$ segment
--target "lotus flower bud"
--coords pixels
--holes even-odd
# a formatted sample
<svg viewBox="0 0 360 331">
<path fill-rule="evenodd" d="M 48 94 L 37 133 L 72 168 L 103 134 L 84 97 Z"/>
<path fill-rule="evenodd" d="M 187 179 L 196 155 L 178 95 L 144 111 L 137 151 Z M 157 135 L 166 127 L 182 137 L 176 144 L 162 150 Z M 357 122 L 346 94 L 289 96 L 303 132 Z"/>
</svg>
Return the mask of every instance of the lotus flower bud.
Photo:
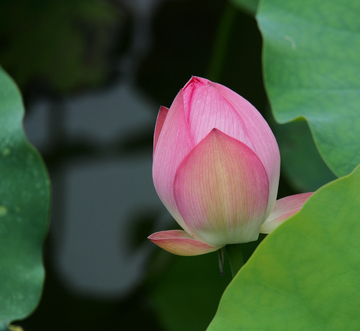
<svg viewBox="0 0 360 331">
<path fill-rule="evenodd" d="M 280 155 L 276 140 L 268 124 L 254 106 L 235 92 L 224 86 L 199 77 L 193 77 L 179 92 L 169 109 L 161 107 L 158 116 L 154 136 L 153 163 L 153 179 L 156 191 L 168 210 L 183 230 L 164 231 L 155 233 L 148 238 L 156 244 L 171 253 L 182 255 L 198 255 L 214 251 L 228 244 L 244 243 L 257 240 L 262 224 L 268 219 L 264 232 L 272 229 L 299 210 L 310 194 L 287 197 L 287 203 L 280 203 L 279 208 L 275 208 L 280 168 Z M 271 215 L 274 208 L 276 215 Z"/>
</svg>

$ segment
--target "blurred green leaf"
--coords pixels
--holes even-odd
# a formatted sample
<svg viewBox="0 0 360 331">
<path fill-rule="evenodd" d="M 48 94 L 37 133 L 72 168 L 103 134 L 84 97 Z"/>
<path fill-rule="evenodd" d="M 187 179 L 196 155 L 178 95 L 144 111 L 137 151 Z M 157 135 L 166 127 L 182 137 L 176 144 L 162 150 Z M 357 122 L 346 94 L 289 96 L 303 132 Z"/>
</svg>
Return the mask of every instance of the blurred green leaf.
<svg viewBox="0 0 360 331">
<path fill-rule="evenodd" d="M 24 318 L 34 310 L 40 298 L 44 277 L 44 270 L 42 264 L 42 244 L 47 232 L 50 194 L 49 183 L 45 167 L 39 155 L 27 141 L 22 126 L 24 111 L 20 94 L 15 84 L 0 67 L 0 244 L 0 323 L 9 323 L 14 320 Z"/>
<path fill-rule="evenodd" d="M 256 13 L 259 1 L 260 0 L 230 0 L 231 3 L 248 13 L 248 14 L 255 15 Z"/>
<path fill-rule="evenodd" d="M 336 0 L 295 0 L 291 1 L 275 0 L 262 0 L 258 9 L 257 18 L 264 40 L 264 74 L 266 87 L 275 118 L 278 122 L 283 123 L 302 117 L 308 121 L 317 147 L 325 162 L 337 176 L 346 175 L 360 163 L 360 141 L 359 137 L 360 127 L 360 22 L 359 18 L 360 2 L 349 0 L 340 1 Z"/>
<path fill-rule="evenodd" d="M 7 327 L 11 330 L 9 331 L 23 331 L 23 328 L 19 326 L 15 325 L 10 325 Z"/>
<path fill-rule="evenodd" d="M 284 174 L 290 182 L 296 191 L 305 192 L 313 192 L 323 185 L 337 178 L 328 168 L 322 159 L 317 150 L 306 122 L 304 121 L 296 121 L 282 125 L 276 124 L 272 126 L 280 148 L 282 169 Z"/>
<path fill-rule="evenodd" d="M 97 0 L 54 0 L 50 1 L 42 0 L 5 0 L 0 2 L 0 41 L 3 45 L 0 51 L 0 59 L 3 67 L 10 71 L 18 84 L 22 87 L 34 81 L 44 84 L 50 84 L 53 89 L 60 91 L 68 91 L 81 87 L 97 86 L 103 83 L 109 73 L 109 50 L 116 35 L 115 28 L 120 14 L 106 2 Z"/>
<path fill-rule="evenodd" d="M 150 294 L 154 303 L 155 309 L 160 321 L 168 331 L 200 331 L 205 330 L 215 313 L 222 293 L 231 279 L 231 270 L 225 262 L 225 275 L 221 276 L 218 264 L 217 252 L 200 256 L 192 257 L 186 257 L 174 256 L 172 263 L 151 287 Z"/>
<path fill-rule="evenodd" d="M 218 311 L 208 330 L 212 331 L 253 330 L 295 331 L 312 330 L 358 330 L 360 323 L 359 309 L 360 305 L 360 298 L 358 294 L 360 290 L 360 166 L 351 174 L 328 184 L 320 189 L 307 201 L 302 210 L 284 223 L 263 241 L 248 262 L 240 271 L 229 286 L 222 297 Z"/>
</svg>

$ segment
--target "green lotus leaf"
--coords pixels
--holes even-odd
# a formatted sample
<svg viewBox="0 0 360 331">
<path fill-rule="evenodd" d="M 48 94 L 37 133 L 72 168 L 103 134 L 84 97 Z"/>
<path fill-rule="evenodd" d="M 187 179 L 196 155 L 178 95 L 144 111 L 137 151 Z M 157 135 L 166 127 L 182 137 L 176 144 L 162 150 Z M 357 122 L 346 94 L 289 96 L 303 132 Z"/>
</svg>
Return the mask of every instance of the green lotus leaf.
<svg viewBox="0 0 360 331">
<path fill-rule="evenodd" d="M 360 2 L 351 0 L 294 0 L 290 1 L 276 0 L 261 0 L 256 17 L 264 40 L 263 59 L 265 84 L 275 118 L 280 124 L 302 117 L 307 120 L 316 145 L 324 161 L 337 176 L 342 176 L 351 172 L 360 162 L 360 141 L 359 137 L 360 127 L 360 22 L 359 18 Z"/>
<path fill-rule="evenodd" d="M 325 330 L 329 331 L 346 330 L 358 330 L 360 323 L 359 309 L 360 305 L 360 245 L 360 166 L 350 175 L 334 181 L 322 187 L 308 200 L 300 211 L 280 226 L 262 242 L 247 263 L 238 273 L 224 293 L 216 315 L 207 331 L 257 330 L 282 331 Z"/>
<path fill-rule="evenodd" d="M 42 244 L 48 228 L 50 191 L 49 186 L 49 181 L 45 167 L 39 155 L 26 139 L 22 126 L 22 121 L 24 110 L 20 93 L 14 83 L 6 73 L 0 67 L 0 327 L 6 325 L 16 319 L 21 319 L 29 315 L 35 308 L 40 298 L 44 279 L 44 269 L 42 263 Z"/>
</svg>

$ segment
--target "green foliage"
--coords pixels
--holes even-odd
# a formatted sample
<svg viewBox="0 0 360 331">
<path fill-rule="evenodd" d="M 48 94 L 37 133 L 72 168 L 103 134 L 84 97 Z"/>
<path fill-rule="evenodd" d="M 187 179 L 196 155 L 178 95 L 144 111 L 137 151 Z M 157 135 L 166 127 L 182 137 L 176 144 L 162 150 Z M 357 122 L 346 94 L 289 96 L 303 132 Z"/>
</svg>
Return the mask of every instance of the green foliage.
<svg viewBox="0 0 360 331">
<path fill-rule="evenodd" d="M 0 41 L 4 45 L 0 50 L 0 58 L 2 66 L 10 71 L 17 82 L 22 88 L 34 80 L 49 84 L 54 89 L 60 91 L 69 91 L 79 87 L 100 85 L 108 75 L 108 50 L 118 14 L 106 2 L 95 0 L 54 0 L 50 1 L 42 0 L 5 0 L 0 2 Z"/>
<path fill-rule="evenodd" d="M 0 67 L 0 244 L 0 325 L 7 324 L 16 319 L 21 319 L 27 316 L 36 306 L 40 298 L 44 277 L 44 270 L 42 264 L 42 245 L 48 226 L 49 201 L 50 197 L 49 182 L 44 165 L 39 155 L 27 141 L 22 128 L 22 120 L 24 111 L 20 94 L 14 83 Z"/>
<path fill-rule="evenodd" d="M 306 122 L 304 121 L 297 121 L 281 125 L 277 124 L 272 126 L 279 145 L 281 156 L 281 161 L 283 173 L 296 191 L 303 192 L 313 192 L 323 185 L 335 179 L 335 175 L 328 168 L 319 154 L 317 150 Z"/>
<path fill-rule="evenodd" d="M 231 279 L 231 273 L 226 262 L 225 276 L 221 276 L 217 261 L 217 252 L 200 256 L 192 257 L 186 257 L 174 256 L 171 264 L 152 286 L 150 294 L 154 304 L 159 319 L 167 331 L 196 331 L 205 330 L 215 313 L 222 293 Z M 161 254 L 169 254 L 166 251 Z"/>
<path fill-rule="evenodd" d="M 232 2 L 233 4 L 246 12 L 251 15 L 255 15 L 258 6 L 259 0 L 230 0 L 231 4 Z"/>
<path fill-rule="evenodd" d="M 338 176 L 346 175 L 360 163 L 360 118 L 359 114 L 360 108 L 360 22 L 359 18 L 360 2 L 351 0 L 340 1 L 336 0 L 296 0 L 292 1 L 274 0 L 263 0 L 258 7 L 257 19 L 264 39 L 264 73 L 266 87 L 275 118 L 278 122 L 283 123 L 302 117 L 307 120 L 319 151 L 329 168 Z"/>
<path fill-rule="evenodd" d="M 295 330 L 358 330 L 360 323 L 359 309 L 360 305 L 360 298 L 358 294 L 360 286 L 360 166 L 352 174 L 325 185 L 310 198 L 301 211 L 284 223 L 264 240 L 224 293 L 216 316 L 208 329 L 209 331 L 256 330 Z"/>
</svg>

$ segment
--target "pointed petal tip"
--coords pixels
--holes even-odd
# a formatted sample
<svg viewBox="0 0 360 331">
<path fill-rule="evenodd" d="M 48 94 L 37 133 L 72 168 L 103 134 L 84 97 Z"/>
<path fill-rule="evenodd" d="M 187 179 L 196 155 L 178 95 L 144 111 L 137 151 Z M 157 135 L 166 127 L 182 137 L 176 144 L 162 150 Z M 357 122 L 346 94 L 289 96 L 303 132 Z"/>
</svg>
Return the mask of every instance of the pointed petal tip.
<svg viewBox="0 0 360 331">
<path fill-rule="evenodd" d="M 268 234 L 278 227 L 278 226 L 284 222 L 300 210 L 313 193 L 311 192 L 309 193 L 305 193 L 293 195 L 277 200 L 273 209 L 269 216 L 266 220 L 261 226 L 260 233 Z"/>
<path fill-rule="evenodd" d="M 156 232 L 147 238 L 163 249 L 173 254 L 183 256 L 193 256 L 200 255 L 212 252 L 217 250 L 221 247 L 212 246 L 200 241 L 196 240 L 184 231 L 180 230 L 171 230 L 167 231 Z"/>
<path fill-rule="evenodd" d="M 191 76 L 190 80 L 185 84 L 182 90 L 183 90 L 187 89 L 189 85 L 196 84 L 198 83 L 204 85 L 211 84 L 212 82 L 207 79 L 197 76 Z"/>
<path fill-rule="evenodd" d="M 156 146 L 162 129 L 167 115 L 169 110 L 169 109 L 163 106 L 160 106 L 160 107 L 157 118 L 155 127 L 154 136 L 153 153 L 155 152 Z"/>
</svg>

